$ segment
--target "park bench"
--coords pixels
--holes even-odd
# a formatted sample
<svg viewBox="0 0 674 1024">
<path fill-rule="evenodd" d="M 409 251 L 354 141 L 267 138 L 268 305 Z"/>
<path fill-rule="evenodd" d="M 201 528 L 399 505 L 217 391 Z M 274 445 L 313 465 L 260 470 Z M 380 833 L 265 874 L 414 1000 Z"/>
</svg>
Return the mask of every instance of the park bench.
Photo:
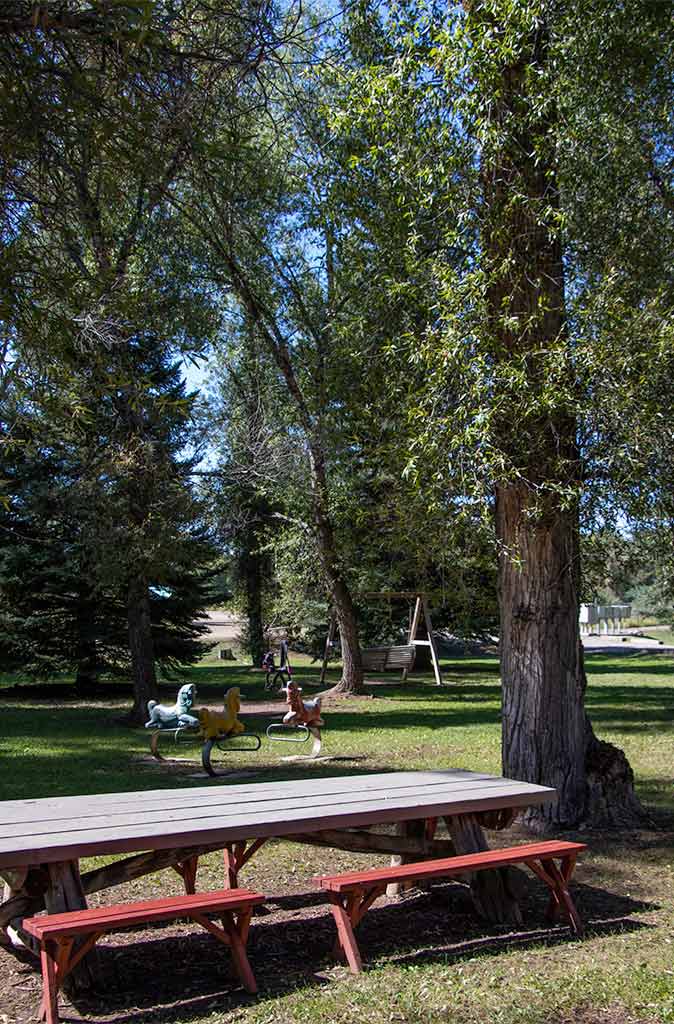
<svg viewBox="0 0 674 1024">
<path fill-rule="evenodd" d="M 416 649 L 414 645 L 407 645 L 403 646 L 385 646 L 366 648 L 361 651 L 362 663 L 364 671 L 379 672 L 401 670 L 411 670 L 415 662 Z"/>
<path fill-rule="evenodd" d="M 67 975 L 93 947 L 103 934 L 134 926 L 187 917 L 195 921 L 230 948 L 235 969 L 244 987 L 253 994 L 258 988 L 245 950 L 253 907 L 264 902 L 264 895 L 243 889 L 224 890 L 74 911 L 25 919 L 21 927 L 39 941 L 43 982 L 43 994 L 39 1016 L 49 1024 L 58 1024 L 58 991 Z M 219 927 L 207 917 L 207 913 L 216 913 L 221 919 L 223 927 Z M 77 948 L 73 949 L 76 938 L 85 940 Z"/>
<path fill-rule="evenodd" d="M 327 891 L 336 925 L 338 946 L 353 973 L 359 973 L 363 966 L 354 930 L 375 900 L 384 893 L 389 883 L 414 883 L 436 878 L 459 877 L 482 870 L 501 868 L 511 865 L 525 864 L 552 890 L 547 915 L 554 920 L 562 911 L 568 919 L 572 932 L 577 935 L 582 935 L 582 923 L 568 890 L 568 884 L 573 873 L 577 855 L 586 848 L 585 844 L 557 841 L 545 841 L 523 845 L 512 849 L 490 850 L 453 857 L 316 878 L 316 882 Z"/>
</svg>

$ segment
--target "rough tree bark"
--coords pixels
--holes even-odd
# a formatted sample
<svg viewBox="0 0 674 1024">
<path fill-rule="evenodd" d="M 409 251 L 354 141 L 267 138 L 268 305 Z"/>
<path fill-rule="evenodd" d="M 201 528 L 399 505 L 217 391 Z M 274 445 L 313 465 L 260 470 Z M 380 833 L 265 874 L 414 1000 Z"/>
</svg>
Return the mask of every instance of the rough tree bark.
<svg viewBox="0 0 674 1024">
<path fill-rule="evenodd" d="M 255 523 L 250 523 L 246 530 L 245 543 L 246 547 L 242 558 L 246 592 L 246 610 L 248 622 L 248 639 L 249 649 L 252 665 L 259 668 L 265 651 L 264 640 L 262 601 L 263 571 L 264 559 L 259 552 L 260 540 Z"/>
<path fill-rule="evenodd" d="M 129 581 L 127 596 L 127 613 L 134 693 L 134 702 L 130 717 L 139 723 L 147 721 L 147 702 L 152 699 L 158 700 L 158 690 L 155 670 L 154 647 L 152 632 L 150 604 L 147 583 L 143 578 L 135 577 Z"/>
<path fill-rule="evenodd" d="M 225 241 L 206 228 L 206 236 L 223 260 L 234 289 L 254 326 L 272 355 L 296 409 L 297 415 L 306 439 L 309 458 L 313 527 L 319 556 L 340 630 L 342 649 L 342 678 L 329 693 L 354 694 L 362 689 L 363 673 L 355 607 L 341 567 L 329 506 L 329 486 L 324 445 L 321 432 L 320 416 L 313 415 L 296 374 L 289 343 L 273 312 L 258 295 L 243 268 L 236 259 L 231 224 L 226 222 L 221 225 Z M 324 388 L 319 382 L 319 392 Z"/>
<path fill-rule="evenodd" d="M 573 826 L 585 821 L 598 825 L 630 825 L 644 814 L 634 793 L 632 771 L 622 751 L 596 739 L 584 708 L 586 682 L 578 622 L 579 526 L 577 494 L 581 478 L 573 404 L 573 376 L 568 370 L 568 401 L 561 391 L 557 408 L 520 412 L 514 423 L 512 409 L 523 409 L 516 392 L 496 429 L 513 471 L 496 489 L 496 529 L 499 551 L 500 646 L 503 693 L 503 774 L 557 789 L 557 803 L 529 811 L 527 823 L 537 829 Z M 504 56 L 488 78 L 492 91 L 481 172 L 485 214 L 482 241 L 487 272 L 488 348 L 495 367 L 515 366 L 535 400 L 545 385 L 547 354 L 566 339 L 564 279 L 554 147 L 540 140 L 555 138 L 556 113 L 544 91 L 549 42 L 546 27 L 541 21 L 521 37 L 519 54 L 504 46 Z M 498 47 L 508 25 L 478 5 L 467 4 L 469 28 L 480 43 L 489 30 L 490 46 Z"/>
</svg>

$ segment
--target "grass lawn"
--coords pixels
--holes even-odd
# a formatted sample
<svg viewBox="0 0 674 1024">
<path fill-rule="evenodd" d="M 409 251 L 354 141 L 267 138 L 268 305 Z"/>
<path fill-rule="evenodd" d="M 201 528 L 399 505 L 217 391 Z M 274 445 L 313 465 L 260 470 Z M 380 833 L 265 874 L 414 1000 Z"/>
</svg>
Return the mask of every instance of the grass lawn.
<svg viewBox="0 0 674 1024">
<path fill-rule="evenodd" d="M 128 933 L 105 940 L 101 961 L 113 982 L 101 1002 L 65 1004 L 64 1016 L 132 1022 L 314 1022 L 463 1022 L 620 1024 L 674 1020 L 674 795 L 671 788 L 674 741 L 674 660 L 662 655 L 588 655 L 588 709 L 598 735 L 622 746 L 634 767 L 639 794 L 653 817 L 653 826 L 635 834 L 616 835 L 588 830 L 573 836 L 590 844 L 577 873 L 577 903 L 589 929 L 583 942 L 571 941 L 563 928 L 551 932 L 542 921 L 546 898 L 539 883 L 528 882 L 523 897 L 525 928 L 517 935 L 476 919 L 465 887 L 450 884 L 378 906 L 364 920 L 361 945 L 369 970 L 355 979 L 331 961 L 332 922 L 311 896 L 311 876 L 322 871 L 376 863 L 374 858 L 278 842 L 267 844 L 243 871 L 242 883 L 284 896 L 268 917 L 255 918 L 251 959 L 261 988 L 258 998 L 246 997 L 227 976 L 219 947 L 186 927 L 148 931 L 141 946 Z M 443 664 L 448 687 L 439 691 L 425 675 L 413 675 L 406 687 L 394 682 L 371 688 L 371 696 L 327 706 L 324 752 L 345 757 L 346 761 L 280 764 L 279 757 L 298 749 L 264 740 L 259 753 L 229 755 L 231 764 L 251 773 L 249 781 L 428 767 L 457 767 L 500 772 L 499 681 L 495 658 L 457 658 Z M 12 689 L 13 679 L 0 680 L 0 760 L 0 799 L 196 785 L 226 786 L 227 781 L 198 779 L 198 746 L 178 749 L 184 760 L 157 766 L 148 759 L 148 733 L 122 725 L 120 718 L 129 699 L 111 684 L 108 695 L 78 703 L 63 680 L 41 690 Z M 267 700 L 261 674 L 212 659 L 189 671 L 199 690 L 197 703 L 220 705 L 224 687 L 239 684 L 248 704 Z M 9 977 L 9 986 L 0 985 L 0 1024 L 30 1020 L 38 987 L 34 971 L 0 949 L 0 978 Z M 180 891 L 178 877 L 165 871 L 92 898 L 107 902 Z M 198 887 L 219 887 L 222 875 L 217 854 L 201 862 Z M 489 835 L 491 845 L 523 841 L 524 835 L 516 831 Z M 308 693 L 317 668 L 304 663 L 296 672 Z M 262 729 L 267 720 L 261 716 L 245 722 Z M 165 695 L 170 700 L 178 685 L 171 684 Z"/>
</svg>

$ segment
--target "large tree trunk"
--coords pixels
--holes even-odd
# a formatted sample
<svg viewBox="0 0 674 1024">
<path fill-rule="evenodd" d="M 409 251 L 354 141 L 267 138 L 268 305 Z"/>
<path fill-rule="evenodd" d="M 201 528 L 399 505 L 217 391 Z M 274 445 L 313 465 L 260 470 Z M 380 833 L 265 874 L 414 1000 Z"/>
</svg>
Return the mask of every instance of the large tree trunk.
<svg viewBox="0 0 674 1024">
<path fill-rule="evenodd" d="M 131 716 L 134 721 L 144 723 L 147 719 L 147 701 L 158 699 L 158 691 L 155 671 L 153 639 L 152 635 L 150 603 L 146 581 L 141 578 L 133 578 L 128 584 L 127 609 L 130 652 L 131 656 L 134 693 L 134 702 Z"/>
<path fill-rule="evenodd" d="M 505 4 L 503 19 L 467 4 L 477 49 L 493 46 L 490 56 L 503 59 L 492 64 L 491 87 L 490 120 L 485 123 L 482 177 L 485 206 L 482 244 L 487 272 L 488 350 L 502 389 L 498 395 L 503 411 L 494 426 L 511 471 L 496 489 L 496 527 L 500 561 L 501 661 L 503 692 L 503 773 L 508 776 L 554 787 L 560 796 L 555 804 L 529 811 L 527 821 L 536 828 L 567 827 L 587 820 L 595 824 L 632 823 L 642 811 L 634 794 L 632 773 L 622 752 L 596 740 L 584 710 L 585 677 L 578 621 L 579 534 L 577 497 L 581 480 L 573 412 L 574 384 L 568 346 L 554 146 L 556 115 L 546 91 L 547 30 L 540 22 L 519 37 L 519 53 L 502 43 L 507 27 Z M 552 404 L 548 375 L 552 364 L 558 378 Z"/>
<path fill-rule="evenodd" d="M 248 644 L 252 665 L 259 668 L 265 651 L 264 640 L 262 602 L 263 566 L 264 560 L 259 551 L 259 540 L 255 527 L 251 525 L 246 531 L 246 549 L 243 556 L 243 564 L 246 592 L 246 608 L 248 623 Z"/>
<path fill-rule="evenodd" d="M 496 526 L 500 550 L 499 596 L 501 619 L 500 651 L 503 694 L 503 770 L 507 776 L 552 786 L 558 791 L 558 804 L 541 809 L 536 814 L 561 825 L 575 823 L 585 803 L 585 719 L 583 700 L 585 684 L 578 630 L 578 608 L 575 582 L 577 559 L 576 526 L 573 515 L 553 507 L 548 518 L 529 521 L 526 514 L 533 501 L 525 484 L 500 487 L 497 496 Z"/>
<path fill-rule="evenodd" d="M 229 242 L 228 249 L 221 251 L 232 278 L 232 282 L 255 327 L 260 331 L 285 381 L 293 401 L 308 445 L 314 534 L 321 566 L 327 582 L 340 629 L 343 655 L 343 667 L 342 678 L 332 692 L 347 694 L 358 693 L 362 687 L 363 676 L 362 661 L 357 631 L 357 618 L 352 598 L 341 568 L 329 506 L 329 489 L 320 419 L 311 412 L 295 373 L 290 348 L 279 323 L 269 315 L 234 256 L 234 249 L 230 225 L 221 225 Z M 325 383 L 321 380 L 319 391 L 323 390 Z M 319 364 L 323 359 L 324 353 L 319 353 Z"/>
<path fill-rule="evenodd" d="M 501 667 L 503 686 L 503 765 L 504 775 L 554 787 L 558 794 L 557 803 L 529 810 L 525 816 L 532 828 L 571 827 L 585 820 L 603 826 L 635 824 L 644 815 L 634 793 L 632 771 L 622 751 L 596 738 L 584 709 L 586 681 L 578 622 L 578 540 L 577 515 L 554 504 L 548 518 L 531 510 L 533 499 L 525 484 L 499 488 L 497 499 L 497 531 L 500 547 Z"/>
<path fill-rule="evenodd" d="M 311 467 L 313 510 L 319 556 L 329 589 L 340 632 L 342 655 L 342 675 L 340 680 L 330 692 L 337 694 L 356 694 L 362 690 L 363 672 L 361 652 L 358 636 L 357 617 L 350 591 L 342 573 L 335 540 L 333 528 L 328 509 L 328 487 L 322 451 L 315 445 L 311 453 Z"/>
<path fill-rule="evenodd" d="M 643 819 L 643 811 L 634 793 L 632 771 L 622 751 L 596 738 L 584 708 L 586 681 L 578 621 L 578 540 L 577 515 L 556 505 L 548 516 L 529 516 L 534 499 L 524 484 L 500 488 L 497 497 L 497 531 L 500 547 L 501 667 L 503 691 L 503 772 L 507 776 L 554 787 L 559 795 L 556 803 L 528 810 L 524 819 L 536 829 L 573 827 L 585 820 L 597 826 L 631 826 Z"/>
</svg>

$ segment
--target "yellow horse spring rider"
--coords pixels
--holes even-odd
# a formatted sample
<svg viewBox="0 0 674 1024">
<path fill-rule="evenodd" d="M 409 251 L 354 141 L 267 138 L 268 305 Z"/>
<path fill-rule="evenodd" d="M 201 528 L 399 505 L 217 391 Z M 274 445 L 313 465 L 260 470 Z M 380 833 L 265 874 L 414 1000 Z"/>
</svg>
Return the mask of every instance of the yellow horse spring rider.
<svg viewBox="0 0 674 1024">
<path fill-rule="evenodd" d="M 205 771 L 210 775 L 214 776 L 218 774 L 211 764 L 211 756 L 214 747 L 223 753 L 235 750 L 256 750 L 260 748 L 261 742 L 260 737 L 253 733 L 247 733 L 244 725 L 237 718 L 240 708 L 240 691 L 237 686 L 225 692 L 223 712 L 216 712 L 206 708 L 201 708 L 196 711 L 200 727 L 200 736 L 204 741 L 202 749 L 202 764 Z M 243 736 L 254 741 L 253 745 L 235 746 L 230 741 Z"/>
</svg>

